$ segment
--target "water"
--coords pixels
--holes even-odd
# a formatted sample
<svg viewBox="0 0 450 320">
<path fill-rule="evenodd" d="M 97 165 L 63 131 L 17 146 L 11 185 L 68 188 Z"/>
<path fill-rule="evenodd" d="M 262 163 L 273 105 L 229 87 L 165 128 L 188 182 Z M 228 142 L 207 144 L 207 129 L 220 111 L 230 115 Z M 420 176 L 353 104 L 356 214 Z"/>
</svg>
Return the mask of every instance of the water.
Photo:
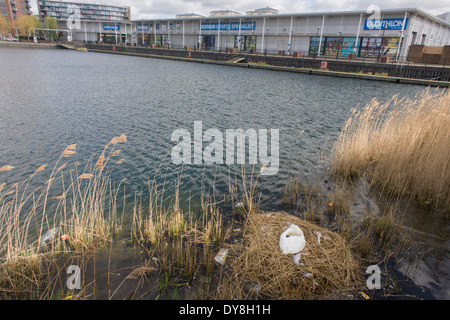
<svg viewBox="0 0 450 320">
<path fill-rule="evenodd" d="M 209 65 L 71 51 L 10 49 L 5 47 L 0 53 L 0 67 L 2 71 L 0 99 L 1 112 L 0 129 L 2 136 L 0 151 L 2 162 L 16 167 L 13 179 L 24 179 L 40 165 L 54 161 L 69 143 L 77 143 L 77 159 L 84 162 L 94 152 L 100 152 L 105 144 L 114 136 L 125 133 L 129 139 L 122 156 L 127 160 L 119 172 L 128 178 L 129 185 L 138 188 L 152 177 L 157 167 L 175 144 L 170 137 L 175 129 L 184 128 L 193 133 L 193 121 L 203 121 L 203 129 L 216 128 L 223 132 L 227 129 L 266 129 L 275 128 L 280 130 L 280 168 L 276 177 L 262 177 L 261 186 L 267 181 L 276 182 L 265 195 L 272 200 L 280 192 L 289 173 L 300 163 L 310 169 L 315 168 L 326 154 L 352 108 L 364 105 L 375 96 L 383 100 L 398 92 L 402 95 L 414 95 L 421 87 L 325 77 L 301 75 Z M 190 186 L 198 183 L 204 166 L 193 165 L 184 168 L 185 183 Z M 228 167 L 205 168 L 208 176 L 217 169 L 217 181 L 228 178 Z"/>
<path fill-rule="evenodd" d="M 77 151 L 72 160 L 85 163 L 94 152 L 98 154 L 112 137 L 125 133 L 129 141 L 121 147 L 121 157 L 127 160 L 115 170 L 113 177 L 117 182 L 126 177 L 128 190 L 141 190 L 154 175 L 158 167 L 162 162 L 168 191 L 174 187 L 176 177 L 181 171 L 181 166 L 172 164 L 167 155 L 175 144 L 171 139 L 172 132 L 183 127 L 193 134 L 194 121 L 202 121 L 204 130 L 215 128 L 224 133 L 226 129 L 280 129 L 280 164 L 277 176 L 260 176 L 259 189 L 263 204 L 268 207 L 279 205 L 284 185 L 294 172 L 300 172 L 306 176 L 325 170 L 330 149 L 351 109 L 365 106 L 374 96 L 383 102 L 395 94 L 412 97 L 424 87 L 417 86 L 258 70 L 211 65 L 64 50 L 0 48 L 0 165 L 12 165 L 16 169 L 0 174 L 0 181 L 9 184 L 24 180 L 40 166 L 47 163 L 51 167 L 68 144 L 77 143 Z M 200 195 L 202 179 L 217 186 L 217 193 L 226 192 L 229 175 L 240 171 L 236 166 L 221 166 L 185 165 L 180 192 L 182 199 L 196 201 Z"/>
</svg>

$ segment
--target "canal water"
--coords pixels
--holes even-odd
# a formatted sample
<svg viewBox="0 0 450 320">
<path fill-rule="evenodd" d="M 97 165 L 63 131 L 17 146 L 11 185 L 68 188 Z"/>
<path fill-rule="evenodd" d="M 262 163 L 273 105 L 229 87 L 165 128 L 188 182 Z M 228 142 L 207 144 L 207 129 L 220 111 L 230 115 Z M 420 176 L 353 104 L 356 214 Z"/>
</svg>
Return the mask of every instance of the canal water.
<svg viewBox="0 0 450 320">
<path fill-rule="evenodd" d="M 99 154 L 112 137 L 122 134 L 127 135 L 127 143 L 121 146 L 121 155 L 126 161 L 116 168 L 112 177 L 117 182 L 125 178 L 129 197 L 146 186 L 162 166 L 168 194 L 175 186 L 177 178 L 181 172 L 180 199 L 193 205 L 200 198 L 202 183 L 214 184 L 217 197 L 228 192 L 229 178 L 240 171 L 239 165 L 174 164 L 170 156 L 171 149 L 178 143 L 171 140 L 174 131 L 182 129 L 194 136 L 194 122 L 201 122 L 203 131 L 214 128 L 225 135 L 227 129 L 279 130 L 279 168 L 275 175 L 258 177 L 258 192 L 264 209 L 279 208 L 285 183 L 295 174 L 307 179 L 312 178 L 322 179 L 327 169 L 331 147 L 352 109 L 364 106 L 373 98 L 384 101 L 395 95 L 412 97 L 425 88 L 417 86 L 260 70 L 235 68 L 224 66 L 65 50 L 41 49 L 0 48 L 0 166 L 7 165 L 15 166 L 14 170 L 0 173 L 0 182 L 10 185 L 24 180 L 42 164 L 54 164 L 66 145 L 77 143 L 77 151 L 72 161 L 86 162 L 94 153 Z M 411 226 L 425 232 L 438 233 L 442 249 L 428 260 L 421 260 L 420 276 L 411 277 L 429 297 L 437 299 L 448 298 L 449 232 L 448 223 L 439 219 L 422 223 L 424 215 L 418 214 L 412 217 Z M 262 166 L 258 162 L 256 172 Z M 408 268 L 400 265 L 399 270 Z"/>
</svg>

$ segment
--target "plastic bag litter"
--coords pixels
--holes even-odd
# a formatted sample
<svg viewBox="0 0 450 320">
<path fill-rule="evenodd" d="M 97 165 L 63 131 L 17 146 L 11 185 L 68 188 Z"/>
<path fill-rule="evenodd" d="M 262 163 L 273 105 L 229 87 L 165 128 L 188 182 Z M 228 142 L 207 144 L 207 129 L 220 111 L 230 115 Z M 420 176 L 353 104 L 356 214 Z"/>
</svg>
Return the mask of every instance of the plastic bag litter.
<svg viewBox="0 0 450 320">
<path fill-rule="evenodd" d="M 314 234 L 317 236 L 317 240 L 320 245 L 320 240 L 323 236 L 320 232 L 316 231 L 314 231 Z"/>
<path fill-rule="evenodd" d="M 41 238 L 40 242 L 40 246 L 43 246 L 50 242 L 54 240 L 56 236 L 60 229 L 61 228 L 57 227 L 47 231 Z"/>
<path fill-rule="evenodd" d="M 314 231 L 314 233 L 317 237 L 317 240 L 320 245 L 321 241 L 321 237 L 324 240 L 330 240 L 330 237 L 326 235 L 324 235 L 321 233 L 317 231 Z"/>
<path fill-rule="evenodd" d="M 301 256 L 303 255 L 307 255 L 307 252 L 302 252 L 300 253 L 299 253 L 293 256 L 293 262 L 297 265 L 301 266 L 304 265 L 304 264 L 300 262 Z"/>
</svg>

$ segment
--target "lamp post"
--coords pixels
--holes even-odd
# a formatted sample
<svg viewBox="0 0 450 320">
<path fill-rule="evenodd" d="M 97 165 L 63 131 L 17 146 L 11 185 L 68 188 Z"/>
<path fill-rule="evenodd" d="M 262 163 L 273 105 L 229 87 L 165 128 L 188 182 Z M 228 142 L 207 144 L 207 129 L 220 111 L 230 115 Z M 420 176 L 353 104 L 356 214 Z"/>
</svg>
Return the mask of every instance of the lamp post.
<svg viewBox="0 0 450 320">
<path fill-rule="evenodd" d="M 319 32 L 321 28 L 322 27 L 318 27 L 317 30 L 316 38 L 317 44 L 317 51 L 315 55 L 315 56 L 319 56 L 320 45 Z"/>
<path fill-rule="evenodd" d="M 290 27 L 288 43 L 288 55 L 292 54 L 291 53 L 292 42 L 293 28 L 293 20 L 294 20 L 293 16 L 291 16 Z"/>
<path fill-rule="evenodd" d="M 291 55 L 292 47 L 292 40 L 293 30 L 290 30 L 288 47 L 288 55 Z"/>
</svg>

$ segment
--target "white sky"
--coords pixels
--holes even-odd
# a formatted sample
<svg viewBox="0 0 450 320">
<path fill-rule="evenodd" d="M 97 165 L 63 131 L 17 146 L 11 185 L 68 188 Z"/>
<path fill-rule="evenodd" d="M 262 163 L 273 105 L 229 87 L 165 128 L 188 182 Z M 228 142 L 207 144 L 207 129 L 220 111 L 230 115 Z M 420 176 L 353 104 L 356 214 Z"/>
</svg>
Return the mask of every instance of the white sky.
<svg viewBox="0 0 450 320">
<path fill-rule="evenodd" d="M 269 7 L 277 9 L 282 13 L 296 13 L 322 11 L 331 11 L 336 10 L 341 11 L 366 9 L 371 5 L 378 5 L 381 9 L 398 8 L 412 8 L 417 7 L 435 15 L 450 11 L 450 0 L 430 0 L 426 1 L 410 0 L 380 0 L 376 1 L 370 0 L 128 0 L 73 0 L 76 2 L 99 3 L 124 6 L 131 6 L 131 19 L 160 18 L 174 18 L 176 14 L 183 13 L 193 13 L 209 16 L 209 11 L 227 9 L 237 11 L 244 15 L 246 11 L 260 8 Z M 31 1 L 33 13 L 38 15 L 37 4 L 37 0 Z"/>
</svg>

